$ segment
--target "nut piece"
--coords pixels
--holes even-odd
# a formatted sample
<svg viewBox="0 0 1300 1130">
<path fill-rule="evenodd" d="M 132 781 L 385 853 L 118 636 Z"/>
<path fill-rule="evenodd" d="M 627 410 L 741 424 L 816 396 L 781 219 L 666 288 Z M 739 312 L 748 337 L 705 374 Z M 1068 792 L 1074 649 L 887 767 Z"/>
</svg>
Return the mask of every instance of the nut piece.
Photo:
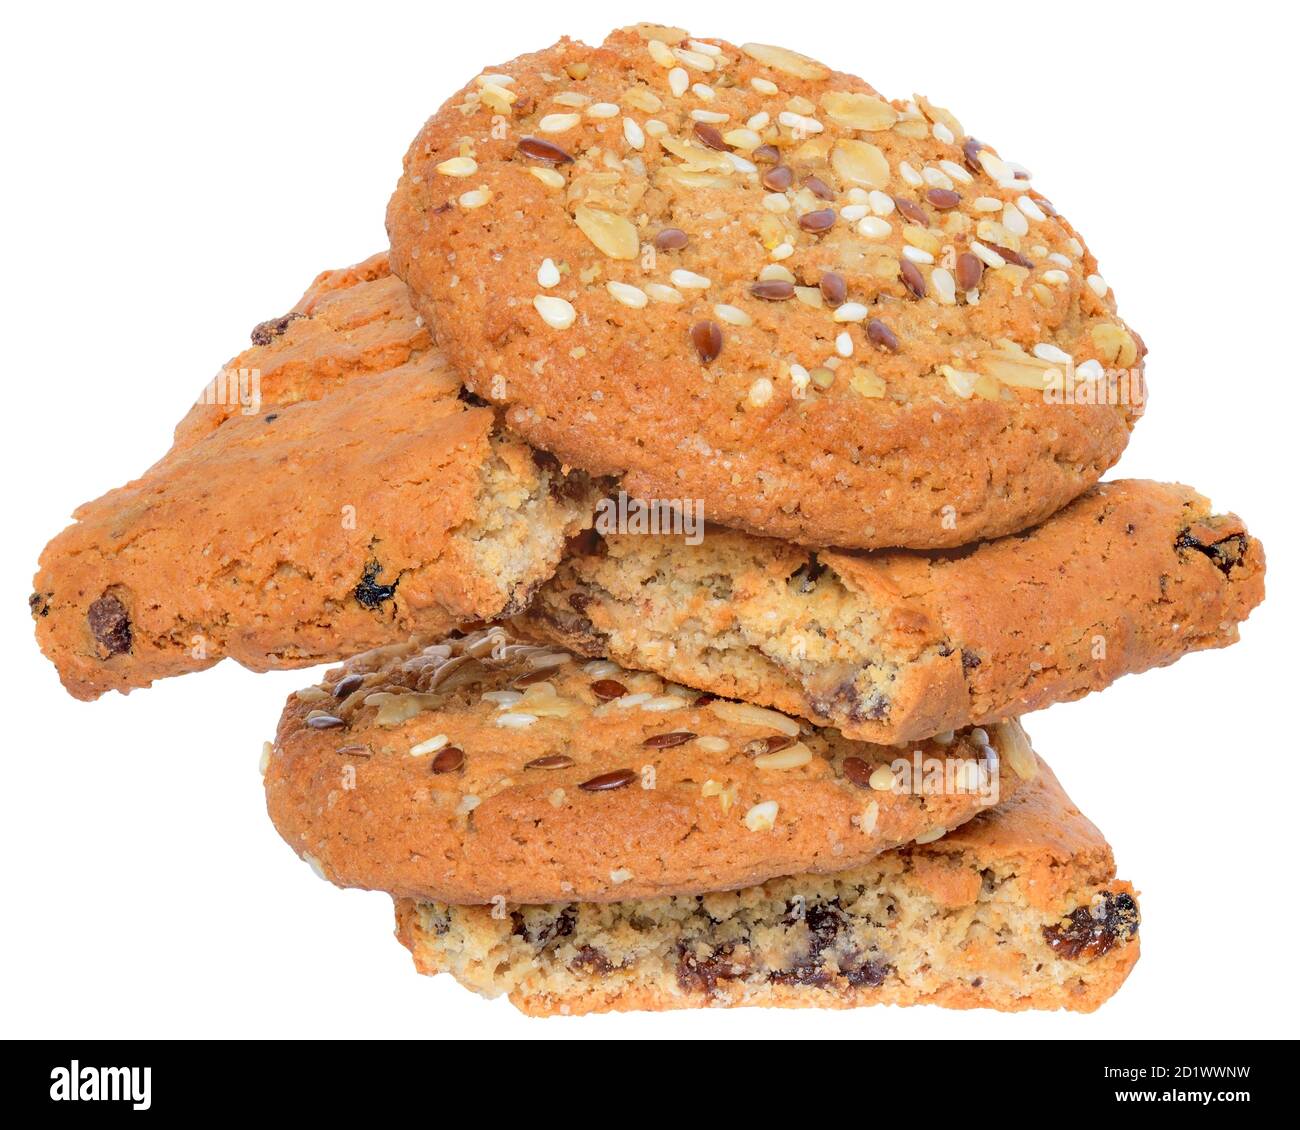
<svg viewBox="0 0 1300 1130">
<path fill-rule="evenodd" d="M 640 249 L 638 233 L 634 225 L 627 219 L 616 214 L 582 205 L 577 208 L 574 216 L 577 226 L 600 251 L 610 258 L 622 260 L 636 259 Z"/>
<path fill-rule="evenodd" d="M 1038 762 L 1027 735 L 1017 719 L 1011 719 L 994 727 L 997 738 L 996 748 L 1019 778 L 1026 781 L 1034 778 L 1038 771 Z"/>
<path fill-rule="evenodd" d="M 847 183 L 874 188 L 888 187 L 890 176 L 889 164 L 882 151 L 871 143 L 853 139 L 843 139 L 836 143 L 831 155 L 831 164 L 838 175 Z"/>
<path fill-rule="evenodd" d="M 888 130 L 899 118 L 898 111 L 884 101 L 872 95 L 860 92 L 832 92 L 821 95 L 821 104 L 827 115 L 838 124 L 847 128 L 869 131 Z"/>
<path fill-rule="evenodd" d="M 791 737 L 797 737 L 800 732 L 799 723 L 785 715 L 775 711 L 745 703 L 739 703 L 723 700 L 709 702 L 709 709 L 724 721 L 777 731 Z"/>
<path fill-rule="evenodd" d="M 754 805 L 747 812 L 744 818 L 744 824 L 751 832 L 757 832 L 771 830 L 774 826 L 779 807 L 776 801 L 765 801 Z"/>
<path fill-rule="evenodd" d="M 824 65 L 806 56 L 782 47 L 753 43 L 741 44 L 741 50 L 751 58 L 776 70 L 802 79 L 820 81 L 830 77 L 831 71 Z"/>
</svg>

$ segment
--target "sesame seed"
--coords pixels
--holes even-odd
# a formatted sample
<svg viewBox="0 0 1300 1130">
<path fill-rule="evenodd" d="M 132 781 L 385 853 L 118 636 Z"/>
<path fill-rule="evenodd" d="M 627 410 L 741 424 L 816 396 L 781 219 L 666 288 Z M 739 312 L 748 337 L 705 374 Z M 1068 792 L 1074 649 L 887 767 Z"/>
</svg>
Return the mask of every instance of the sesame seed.
<svg viewBox="0 0 1300 1130">
<path fill-rule="evenodd" d="M 753 382 L 747 394 L 747 400 L 753 407 L 763 407 L 771 401 L 775 391 L 775 387 L 772 381 L 766 377 L 760 377 Z"/>
<path fill-rule="evenodd" d="M 647 48 L 652 60 L 661 66 L 671 68 L 676 66 L 677 60 L 668 46 L 661 41 L 652 39 L 647 42 Z"/>
<path fill-rule="evenodd" d="M 723 134 L 723 140 L 729 145 L 747 152 L 758 149 L 761 145 L 761 136 L 751 128 L 739 128 L 728 131 Z"/>
<path fill-rule="evenodd" d="M 605 102 L 595 103 L 588 107 L 585 112 L 587 116 L 596 119 L 606 119 L 618 116 L 620 110 L 617 104 Z"/>
<path fill-rule="evenodd" d="M 1016 179 L 1014 169 L 990 151 L 982 148 L 977 155 L 977 160 L 987 175 L 1002 187 L 1010 187 L 1015 184 Z"/>
<path fill-rule="evenodd" d="M 572 326 L 576 318 L 576 312 L 573 306 L 566 300 L 558 297 L 542 295 L 536 295 L 533 300 L 533 305 L 546 324 L 555 330 L 566 329 Z"/>
<path fill-rule="evenodd" d="M 982 196 L 975 199 L 973 205 L 976 211 L 983 212 L 994 212 L 1001 211 L 1003 205 L 1001 201 L 996 198 L 986 196 Z"/>
<path fill-rule="evenodd" d="M 645 134 L 651 137 L 658 137 L 662 136 L 668 132 L 668 126 L 663 121 L 656 119 L 649 119 L 645 122 L 644 129 Z"/>
<path fill-rule="evenodd" d="M 673 48 L 672 53 L 675 58 L 690 68 L 707 72 L 713 71 L 716 65 L 709 55 L 683 48 Z"/>
<path fill-rule="evenodd" d="M 443 175 L 454 177 L 464 177 L 472 175 L 478 168 L 477 162 L 473 158 L 464 156 L 451 158 L 442 162 L 436 166 L 436 170 Z"/>
<path fill-rule="evenodd" d="M 1104 369 L 1100 361 L 1093 359 L 1088 359 L 1076 366 L 1076 376 L 1085 381 L 1092 381 L 1100 379 L 1104 376 Z"/>
<path fill-rule="evenodd" d="M 969 184 L 973 182 L 973 177 L 964 167 L 950 160 L 943 160 L 939 162 L 939 167 L 956 183 Z"/>
<path fill-rule="evenodd" d="M 1022 195 L 1017 199 L 1017 204 L 1021 212 L 1032 221 L 1045 221 L 1047 217 L 1032 198 L 1026 195 Z"/>
<path fill-rule="evenodd" d="M 924 183 L 924 179 L 920 174 L 909 162 L 904 161 L 899 163 L 899 173 L 908 184 L 914 187 L 919 187 Z"/>
<path fill-rule="evenodd" d="M 499 715 L 495 721 L 498 726 L 506 728 L 526 728 L 535 723 L 538 719 L 536 715 L 523 712 L 515 712 L 511 711 Z"/>
<path fill-rule="evenodd" d="M 458 204 L 467 210 L 485 206 L 492 198 L 492 191 L 485 186 L 480 186 L 479 188 L 465 192 L 458 197 Z"/>
<path fill-rule="evenodd" d="M 538 128 L 542 133 L 559 134 L 572 129 L 580 123 L 581 119 L 578 114 L 570 113 L 556 113 L 543 116 L 538 123 Z"/>
<path fill-rule="evenodd" d="M 757 166 L 748 160 L 735 153 L 727 153 L 726 158 L 735 170 L 742 173 L 753 173 L 757 172 Z"/>
<path fill-rule="evenodd" d="M 840 208 L 840 217 L 847 222 L 856 222 L 866 217 L 869 213 L 868 205 L 864 204 L 849 204 Z"/>
<path fill-rule="evenodd" d="M 835 343 L 835 349 L 838 356 L 844 358 L 850 358 L 853 354 L 853 342 L 850 334 L 846 331 L 842 331 L 836 336 Z"/>
<path fill-rule="evenodd" d="M 1064 268 L 1070 268 L 1073 264 L 1070 258 L 1058 252 L 1053 252 L 1045 256 L 1051 261 Z M 1034 248 L 1035 253 L 1041 254 L 1043 249 L 1038 248 Z"/>
<path fill-rule="evenodd" d="M 640 125 L 633 119 L 625 117 L 622 124 L 624 137 L 628 145 L 635 149 L 639 150 L 643 148 L 645 143 L 645 134 Z"/>
<path fill-rule="evenodd" d="M 1038 343 L 1033 347 L 1032 352 L 1034 356 L 1042 360 L 1063 364 L 1069 364 L 1072 360 L 1071 355 L 1049 343 Z"/>
<path fill-rule="evenodd" d="M 557 104 L 572 107 L 581 107 L 587 105 L 590 101 L 590 97 L 586 94 L 575 91 L 563 91 L 554 95 L 552 101 Z"/>
<path fill-rule="evenodd" d="M 942 122 L 934 122 L 932 128 L 933 136 L 938 140 L 946 144 L 951 144 L 955 142 L 955 137 L 951 130 Z"/>
<path fill-rule="evenodd" d="M 947 365 L 939 366 L 950 389 L 959 397 L 963 399 L 970 399 L 974 392 L 975 387 L 980 378 L 979 374 L 967 371 L 959 370 Z"/>
<path fill-rule="evenodd" d="M 811 749 L 803 742 L 796 742 L 787 747 L 773 752 L 761 754 L 754 757 L 752 763 L 758 770 L 786 770 L 801 767 L 811 763 L 813 755 Z"/>
<path fill-rule="evenodd" d="M 936 267 L 930 277 L 930 283 L 939 302 L 944 305 L 956 305 L 956 284 L 952 273 L 941 267 Z"/>
<path fill-rule="evenodd" d="M 1097 274 L 1092 274 L 1087 277 L 1087 284 L 1098 297 L 1105 297 L 1110 289 L 1104 278 Z"/>
<path fill-rule="evenodd" d="M 739 326 L 747 326 L 752 325 L 752 318 L 743 310 L 733 305 L 725 304 L 716 304 L 713 308 L 715 315 L 719 320 L 728 324 Z"/>
<path fill-rule="evenodd" d="M 1007 203 L 1003 209 L 1002 216 L 1002 225 L 1015 236 L 1024 236 L 1028 234 L 1029 228 L 1028 221 L 1020 210 L 1013 204 Z"/>
<path fill-rule="evenodd" d="M 933 187 L 951 190 L 953 189 L 953 182 L 947 175 L 937 168 L 927 165 L 922 170 L 922 175 L 925 182 Z"/>
<path fill-rule="evenodd" d="M 891 791 L 895 786 L 896 780 L 892 769 L 888 765 L 878 767 L 872 772 L 868 780 L 870 787 L 877 791 Z"/>
<path fill-rule="evenodd" d="M 552 259 L 545 258 L 539 268 L 537 274 L 538 285 L 544 288 L 550 288 L 556 286 L 561 280 L 560 271 Z"/>
<path fill-rule="evenodd" d="M 691 88 L 693 93 L 703 101 L 708 102 L 713 101 L 716 95 L 712 87 L 703 83 L 695 83 Z"/>
<path fill-rule="evenodd" d="M 706 289 L 712 285 L 710 278 L 685 269 L 677 268 L 670 273 L 670 278 L 673 285 L 681 289 Z"/>
<path fill-rule="evenodd" d="M 803 135 L 821 133 L 824 128 L 821 122 L 811 117 L 788 110 L 784 110 L 778 116 L 778 124 Z"/>
<path fill-rule="evenodd" d="M 616 301 L 629 308 L 638 309 L 644 308 L 648 302 L 648 298 L 644 291 L 633 285 L 616 281 L 609 281 L 606 285 L 607 290 Z"/>
<path fill-rule="evenodd" d="M 931 264 L 935 261 L 933 255 L 929 252 L 909 244 L 902 247 L 902 253 L 905 258 L 915 263 L 926 264 Z"/>
<path fill-rule="evenodd" d="M 772 250 L 769 257 L 774 260 L 782 260 L 790 257 L 794 252 L 793 246 L 788 241 L 782 243 Z"/>
<path fill-rule="evenodd" d="M 553 188 L 561 188 L 566 184 L 564 176 L 552 168 L 536 166 L 538 167 L 530 167 L 529 172 L 546 186 Z"/>
<path fill-rule="evenodd" d="M 668 81 L 670 90 L 675 97 L 682 97 L 689 85 L 689 75 L 683 67 L 674 66 L 668 73 Z"/>
<path fill-rule="evenodd" d="M 861 322 L 867 317 L 868 309 L 864 304 L 857 302 L 846 302 L 836 308 L 833 314 L 833 320 L 840 323 Z"/>
<path fill-rule="evenodd" d="M 767 95 L 774 95 L 779 93 L 779 87 L 773 82 L 765 78 L 759 77 L 755 77 L 750 80 L 751 88 L 759 93 Z"/>
<path fill-rule="evenodd" d="M 983 262 L 985 266 L 994 269 L 1006 266 L 1006 260 L 996 252 L 978 241 L 972 241 L 970 245 L 970 252 Z"/>
<path fill-rule="evenodd" d="M 868 203 L 873 213 L 878 216 L 885 216 L 891 214 L 897 209 L 894 198 L 888 194 L 878 189 L 872 189 L 868 194 Z"/>
<path fill-rule="evenodd" d="M 1062 286 L 1068 284 L 1070 276 L 1065 271 L 1058 269 L 1052 269 L 1043 272 L 1042 278 L 1043 282 L 1053 286 Z"/>
<path fill-rule="evenodd" d="M 941 826 L 917 836 L 914 842 L 919 845 L 927 844 L 936 841 L 944 836 L 946 832 L 945 828 Z"/>
<path fill-rule="evenodd" d="M 759 279 L 763 281 L 780 280 L 792 284 L 796 281 L 793 273 L 786 267 L 778 263 L 771 263 L 764 266 L 759 273 Z"/>
<path fill-rule="evenodd" d="M 729 742 L 723 738 L 711 735 L 699 736 L 695 741 L 696 747 L 710 753 L 721 753 L 726 751 L 729 747 Z"/>
<path fill-rule="evenodd" d="M 857 228 L 858 233 L 869 239 L 878 240 L 887 238 L 892 233 L 892 225 L 885 220 L 877 216 L 869 216 L 862 219 Z"/>
<path fill-rule="evenodd" d="M 688 47 L 696 52 L 713 56 L 721 55 L 722 49 L 716 45 L 692 39 L 688 41 Z"/>
<path fill-rule="evenodd" d="M 681 304 L 684 300 L 683 295 L 674 287 L 662 283 L 653 282 L 645 284 L 644 289 L 647 295 L 655 302 L 670 304 Z"/>
<path fill-rule="evenodd" d="M 801 365 L 797 364 L 791 364 L 789 373 L 793 387 L 797 394 L 802 396 L 810 381 L 810 375 L 806 369 Z"/>
</svg>

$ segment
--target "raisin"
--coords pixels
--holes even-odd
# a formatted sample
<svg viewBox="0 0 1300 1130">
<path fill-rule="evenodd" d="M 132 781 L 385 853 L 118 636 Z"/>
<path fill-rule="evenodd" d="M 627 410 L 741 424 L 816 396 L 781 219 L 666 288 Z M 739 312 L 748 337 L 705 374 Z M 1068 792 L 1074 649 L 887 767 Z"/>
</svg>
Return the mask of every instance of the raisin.
<svg viewBox="0 0 1300 1130">
<path fill-rule="evenodd" d="M 373 609 L 379 607 L 384 601 L 393 599 L 398 584 L 396 580 L 390 585 L 384 585 L 376 582 L 383 569 L 377 560 L 372 560 L 365 566 L 362 579 L 354 589 L 354 597 L 364 607 Z"/>
<path fill-rule="evenodd" d="M 712 946 L 705 957 L 698 957 L 689 943 L 680 943 L 678 947 L 677 978 L 679 986 L 685 991 L 712 992 L 719 982 L 738 979 L 747 971 L 745 965 L 734 960 L 734 943 L 729 942 L 718 946 Z"/>
<path fill-rule="evenodd" d="M 490 407 L 489 402 L 471 391 L 467 388 L 462 386 L 457 394 L 459 400 L 473 407 Z"/>
<path fill-rule="evenodd" d="M 807 953 L 791 968 L 774 972 L 768 977 L 772 982 L 820 987 L 830 983 L 835 972 L 825 968 L 823 958 L 826 950 L 834 945 L 846 923 L 844 913 L 836 900 L 828 903 L 815 903 L 806 907 L 801 916 L 808 931 L 809 939 Z M 787 913 L 786 924 L 794 924 L 800 919 L 792 907 Z"/>
<path fill-rule="evenodd" d="M 1043 933 L 1049 947 L 1060 956 L 1073 960 L 1083 958 L 1092 959 L 1108 953 L 1117 943 L 1126 941 L 1138 931 L 1140 919 L 1136 903 L 1127 892 L 1114 895 L 1104 892 L 1104 911 L 1100 917 L 1095 916 L 1090 907 L 1078 907 L 1058 923 L 1043 928 Z"/>
<path fill-rule="evenodd" d="M 963 648 L 961 652 L 961 660 L 963 672 L 968 672 L 976 669 L 981 666 L 982 661 L 978 655 L 967 649 Z"/>
<path fill-rule="evenodd" d="M 110 656 L 130 651 L 132 646 L 132 629 L 130 619 L 124 604 L 117 596 L 110 593 L 103 596 L 90 605 L 87 615 L 87 622 L 92 635 Z"/>
<path fill-rule="evenodd" d="M 261 322 L 251 331 L 250 337 L 253 345 L 260 346 L 267 346 L 276 338 L 282 335 L 293 321 L 301 319 L 306 316 L 294 311 L 280 317 Z"/>
<path fill-rule="evenodd" d="M 576 955 L 569 963 L 570 970 L 590 972 L 600 975 L 608 974 L 614 969 L 614 965 L 604 953 L 589 945 L 579 947 Z"/>
<path fill-rule="evenodd" d="M 861 964 L 842 971 L 842 975 L 849 984 L 854 987 L 863 987 L 876 988 L 882 985 L 893 967 L 888 964 L 871 960 Z"/>
<path fill-rule="evenodd" d="M 561 938 L 571 936 L 574 931 L 576 919 L 575 907 L 565 906 L 557 916 L 544 922 L 540 926 L 530 929 L 521 912 L 511 911 L 512 931 L 513 936 L 521 937 L 540 950 Z"/>
<path fill-rule="evenodd" d="M 1197 537 L 1188 527 L 1180 532 L 1175 541 L 1175 548 L 1179 550 L 1193 550 L 1203 554 L 1226 576 L 1230 574 L 1231 569 L 1240 563 L 1244 557 L 1246 547 L 1245 536 L 1239 533 L 1231 535 L 1215 542 L 1206 542 Z"/>
<path fill-rule="evenodd" d="M 805 594 L 813 591 L 820 577 L 826 571 L 827 566 L 820 562 L 815 554 L 811 554 L 807 562 L 802 565 L 789 577 L 787 582 L 794 587 L 795 591 L 801 594 Z"/>
<path fill-rule="evenodd" d="M 37 593 L 33 593 L 29 598 L 29 608 L 32 615 L 44 617 L 48 615 L 49 611 L 49 602 L 48 598 L 45 594 Z"/>
<path fill-rule="evenodd" d="M 272 413 L 264 416 L 264 422 L 269 424 L 275 421 L 278 417 L 278 413 Z"/>
</svg>

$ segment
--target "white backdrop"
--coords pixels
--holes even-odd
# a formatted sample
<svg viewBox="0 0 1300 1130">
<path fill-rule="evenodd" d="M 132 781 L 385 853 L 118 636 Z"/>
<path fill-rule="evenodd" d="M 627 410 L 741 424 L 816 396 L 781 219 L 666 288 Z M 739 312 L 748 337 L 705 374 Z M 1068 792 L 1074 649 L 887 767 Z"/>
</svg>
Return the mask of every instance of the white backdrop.
<svg viewBox="0 0 1300 1130">
<path fill-rule="evenodd" d="M 22 5 L 6 13 L 0 85 L 4 109 L 3 244 L 6 530 L 2 585 L 7 712 L 0 835 L 5 882 L 0 950 L 0 1033 L 6 1036 L 792 1037 L 1297 1035 L 1293 944 L 1297 934 L 1295 659 L 1296 283 L 1294 39 L 1279 5 L 1005 4 L 841 5 L 818 13 L 751 3 L 388 4 L 222 3 L 201 14 L 178 5 Z M 1101 826 L 1143 897 L 1143 956 L 1125 989 L 1096 1015 L 949 1013 L 934 1009 L 644 1015 L 530 1022 L 503 1001 L 482 1002 L 446 978 L 419 978 L 392 933 L 389 900 L 322 884 L 280 841 L 265 816 L 256 762 L 286 693 L 311 680 L 305 672 L 256 676 L 231 665 L 88 705 L 68 698 L 35 647 L 25 605 L 38 551 L 78 504 L 137 474 L 166 448 L 175 421 L 258 321 L 285 311 L 319 270 L 359 260 L 384 244 L 383 214 L 405 147 L 425 117 L 475 70 L 568 35 L 590 41 L 640 17 L 684 25 L 701 34 L 784 44 L 864 76 L 890 98 L 923 91 L 1017 162 L 1087 237 L 1126 317 L 1146 338 L 1152 403 L 1117 473 L 1186 481 L 1244 516 L 1270 552 L 1270 596 L 1232 651 L 1201 654 L 1029 719 L 1027 728 L 1080 806 Z"/>
</svg>

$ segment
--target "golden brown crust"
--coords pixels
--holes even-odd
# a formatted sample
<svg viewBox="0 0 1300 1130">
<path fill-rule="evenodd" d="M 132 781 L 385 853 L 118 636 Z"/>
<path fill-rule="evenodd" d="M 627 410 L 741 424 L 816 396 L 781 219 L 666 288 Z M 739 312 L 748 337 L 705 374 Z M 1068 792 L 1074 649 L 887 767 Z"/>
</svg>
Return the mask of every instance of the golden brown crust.
<svg viewBox="0 0 1300 1130">
<path fill-rule="evenodd" d="M 487 996 L 506 993 L 517 1008 L 537 1016 L 619 1010 L 755 1005 L 782 1007 L 938 1004 L 949 1008 L 1063 1008 L 1090 1012 L 1115 992 L 1137 960 L 1139 914 L 1132 886 L 1116 879 L 1109 845 L 1064 794 L 1048 767 L 1037 760 L 1037 774 L 1010 799 L 934 843 L 888 852 L 851 871 L 776 879 L 731 894 L 639 900 L 601 905 L 565 902 L 544 906 L 465 907 L 397 899 L 398 935 L 423 973 L 451 972 L 464 985 Z"/>
<path fill-rule="evenodd" d="M 557 480 L 521 442 L 494 436 L 493 412 L 458 400 L 459 386 L 381 259 L 322 277 L 299 305 L 304 317 L 273 321 L 254 332 L 265 341 L 232 361 L 232 367 L 259 371 L 261 400 L 251 413 L 229 394 L 196 406 L 178 428 L 174 448 L 141 478 L 77 510 L 77 522 L 52 541 L 43 554 L 32 604 L 40 644 L 72 694 L 82 698 L 149 685 L 153 679 L 204 668 L 228 656 L 255 670 L 316 664 L 424 631 L 439 632 L 519 605 L 557 562 L 565 539 L 589 522 L 592 499 L 551 494 Z"/>
<path fill-rule="evenodd" d="M 1109 290 L 1071 227 L 988 147 L 967 139 L 952 116 L 928 102 L 884 104 L 861 79 L 813 66 L 798 77 L 787 65 L 716 39 L 705 56 L 690 47 L 680 74 L 695 85 L 678 97 L 670 87 L 671 50 L 634 29 L 617 32 L 596 49 L 567 40 L 494 69 L 510 77 L 478 76 L 431 118 L 412 145 L 387 217 L 395 265 L 473 390 L 507 407 L 507 423 L 532 442 L 594 473 L 622 476 L 629 491 L 650 498 L 702 498 L 709 520 L 818 546 L 951 546 L 1024 528 L 1048 516 L 1093 483 L 1119 457 L 1140 407 L 1124 403 L 1058 403 L 1044 393 L 1045 373 L 1067 353 L 1081 372 L 1136 371 L 1144 349 L 1117 317 Z M 952 287 L 967 255 L 992 263 L 971 289 Z M 762 183 L 778 159 L 794 172 L 790 188 L 775 192 Z M 561 150 L 542 159 L 519 147 L 531 135 Z M 685 247 L 655 246 L 665 228 L 685 233 Z M 779 301 L 754 296 L 759 281 L 781 283 Z M 874 152 L 865 162 L 888 168 L 873 181 L 851 158 Z M 829 231 L 811 233 L 806 215 L 834 218 Z M 779 159 L 754 152 L 752 139 L 779 147 Z M 902 277 L 909 272 L 927 288 L 918 301 Z M 771 120 L 749 130 L 755 113 Z"/>
<path fill-rule="evenodd" d="M 1264 552 L 1234 515 L 1213 515 L 1207 501 L 1183 485 L 1124 480 L 1099 485 L 1033 530 L 951 553 L 881 552 L 870 554 L 820 553 L 730 531 L 708 530 L 698 547 L 667 537 L 609 536 L 602 552 L 569 557 L 518 622 L 524 630 L 587 654 L 609 656 L 713 693 L 744 698 L 840 728 L 851 737 L 880 742 L 907 741 L 956 727 L 993 722 L 1097 691 L 1123 675 L 1172 662 L 1190 651 L 1235 643 L 1239 624 L 1263 598 Z"/>
<path fill-rule="evenodd" d="M 568 657 L 545 648 L 492 645 L 492 634 L 476 633 L 465 639 L 357 658 L 288 702 L 265 773 L 269 812 L 285 840 L 337 884 L 454 902 L 545 901 L 570 897 L 598 901 L 742 886 L 777 874 L 842 869 L 889 848 L 954 827 L 1018 785 L 1017 773 L 999 768 L 982 730 L 906 750 L 869 746 L 753 707 L 707 701 L 616 665 L 559 663 L 548 680 L 499 700 L 521 674 Z M 622 773 L 624 786 L 594 791 L 590 783 L 610 773 Z M 916 791 L 890 791 L 890 767 Z M 466 648 L 480 657 L 459 668 Z M 559 756 L 561 765 L 529 765 Z"/>
</svg>

